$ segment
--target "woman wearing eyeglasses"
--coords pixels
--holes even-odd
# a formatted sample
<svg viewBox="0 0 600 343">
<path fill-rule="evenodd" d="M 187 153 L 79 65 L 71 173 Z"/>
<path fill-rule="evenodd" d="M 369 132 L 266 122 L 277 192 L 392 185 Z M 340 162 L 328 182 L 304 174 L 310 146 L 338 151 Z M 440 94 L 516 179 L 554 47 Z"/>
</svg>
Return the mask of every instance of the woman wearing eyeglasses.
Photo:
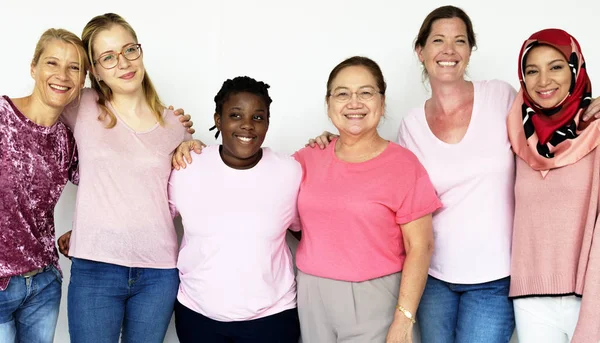
<svg viewBox="0 0 600 343">
<path fill-rule="evenodd" d="M 65 119 L 73 129 L 80 156 L 80 178 L 72 233 L 69 244 L 68 235 L 58 244 L 72 256 L 71 276 L 68 294 L 68 318 L 71 341 L 76 343 L 113 342 L 162 342 L 171 318 L 179 283 L 176 261 L 178 246 L 176 234 L 169 210 L 167 189 L 172 151 L 182 142 L 186 133 L 178 119 L 162 105 L 144 67 L 143 53 L 134 31 L 128 23 L 118 15 L 109 13 L 95 17 L 83 28 L 82 39 L 92 65 L 90 75 L 92 89 L 83 90 L 79 106 L 66 112 Z"/>
<path fill-rule="evenodd" d="M 386 85 L 379 66 L 373 61 L 364 57 L 352 57 L 342 62 L 331 71 L 327 85 L 328 116 L 341 134 L 325 150 L 304 148 L 294 155 L 303 167 L 304 175 L 298 198 L 298 209 L 302 224 L 302 237 L 297 252 L 298 307 L 303 341 L 307 343 L 338 342 L 411 342 L 415 314 L 425 285 L 433 244 L 431 213 L 441 206 L 426 171 L 411 152 L 378 136 L 377 127 L 384 113 Z"/>
</svg>

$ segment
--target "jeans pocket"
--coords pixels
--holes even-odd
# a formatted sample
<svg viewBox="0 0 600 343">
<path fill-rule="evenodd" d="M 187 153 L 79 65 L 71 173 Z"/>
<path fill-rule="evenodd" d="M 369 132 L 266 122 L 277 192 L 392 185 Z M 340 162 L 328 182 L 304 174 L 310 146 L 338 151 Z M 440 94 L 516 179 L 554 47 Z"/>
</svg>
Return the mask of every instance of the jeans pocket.
<svg viewBox="0 0 600 343">
<path fill-rule="evenodd" d="M 53 264 L 51 267 L 50 265 L 50 270 L 54 275 L 55 276 L 57 281 L 61 284 L 62 284 L 63 280 L 62 274 L 60 272 Z"/>
<path fill-rule="evenodd" d="M 490 282 L 489 283 L 491 290 L 490 294 L 493 295 L 497 295 L 504 296 L 508 297 L 508 295 L 510 288 L 510 277 L 506 277 L 501 279 Z"/>
</svg>

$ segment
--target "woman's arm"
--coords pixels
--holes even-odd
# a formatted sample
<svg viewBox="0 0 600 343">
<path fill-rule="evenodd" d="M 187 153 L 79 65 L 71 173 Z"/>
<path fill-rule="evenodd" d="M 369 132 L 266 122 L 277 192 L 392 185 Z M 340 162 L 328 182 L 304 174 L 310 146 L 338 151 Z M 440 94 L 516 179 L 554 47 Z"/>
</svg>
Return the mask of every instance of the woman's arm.
<svg viewBox="0 0 600 343">
<path fill-rule="evenodd" d="M 400 227 L 402 231 L 404 244 L 406 252 L 406 257 L 403 268 L 396 312 L 392 323 L 388 332 L 386 342 L 412 342 L 412 336 L 413 324 L 412 320 L 408 318 L 407 314 L 414 319 L 426 283 L 430 261 L 433 251 L 432 215 L 428 214 L 420 218 L 402 225 Z M 409 313 L 405 313 L 398 308 L 402 308 Z"/>
<path fill-rule="evenodd" d="M 572 340 L 573 343 L 586 342 L 600 342 L 600 246 L 600 223 L 598 220 L 600 216 L 597 216 L 596 223 L 592 233 L 587 240 L 584 237 L 584 248 L 587 243 L 592 245 L 589 248 L 589 256 L 586 260 L 587 264 L 585 267 L 580 264 L 580 268 L 585 268 L 586 272 L 580 310 L 579 317 Z"/>
</svg>

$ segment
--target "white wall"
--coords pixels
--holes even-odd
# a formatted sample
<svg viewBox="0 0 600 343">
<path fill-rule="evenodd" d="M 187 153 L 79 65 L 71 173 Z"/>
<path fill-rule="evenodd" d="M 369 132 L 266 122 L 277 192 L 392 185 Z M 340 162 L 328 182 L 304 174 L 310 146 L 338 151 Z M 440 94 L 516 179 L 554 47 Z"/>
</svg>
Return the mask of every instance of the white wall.
<svg viewBox="0 0 600 343">
<path fill-rule="evenodd" d="M 448 2 L 437 0 L 415 1 L 374 0 L 318 1 L 235 0 L 213 1 L 171 0 L 159 2 L 145 1 L 82 1 L 0 0 L 0 31 L 4 34 L 0 56 L 0 93 L 15 97 L 29 94 L 33 85 L 29 72 L 29 65 L 35 44 L 40 34 L 49 27 L 61 27 L 79 34 L 89 18 L 107 12 L 115 12 L 125 17 L 136 30 L 143 47 L 146 66 L 164 102 L 183 108 L 193 116 L 197 137 L 208 143 L 214 142 L 213 135 L 206 130 L 212 126 L 213 98 L 225 79 L 241 75 L 248 75 L 270 84 L 273 99 L 271 125 L 265 144 L 281 151 L 292 152 L 301 147 L 308 138 L 332 127 L 325 114 L 324 99 L 325 85 L 329 71 L 344 58 L 354 55 L 367 55 L 381 64 L 389 86 L 387 96 L 387 117 L 380 127 L 384 138 L 394 139 L 400 119 L 409 108 L 422 105 L 428 94 L 420 79 L 420 69 L 411 47 L 423 19 L 431 10 Z M 579 39 L 588 63 L 588 72 L 592 80 L 600 80 L 600 48 L 597 44 L 597 17 L 600 12 L 600 3 L 596 0 L 510 0 L 498 1 L 458 0 L 452 4 L 461 7 L 472 17 L 480 48 L 473 53 L 468 74 L 474 79 L 499 78 L 517 86 L 517 56 L 522 43 L 532 32 L 549 27 L 563 28 Z M 76 187 L 68 184 L 56 209 L 57 236 L 70 229 L 73 212 Z M 68 342 L 66 314 L 66 293 L 69 277 L 70 262 L 62 257 L 60 262 L 65 274 L 63 303 L 55 342 Z M 174 330 L 170 327 L 166 342 L 177 342 Z"/>
</svg>

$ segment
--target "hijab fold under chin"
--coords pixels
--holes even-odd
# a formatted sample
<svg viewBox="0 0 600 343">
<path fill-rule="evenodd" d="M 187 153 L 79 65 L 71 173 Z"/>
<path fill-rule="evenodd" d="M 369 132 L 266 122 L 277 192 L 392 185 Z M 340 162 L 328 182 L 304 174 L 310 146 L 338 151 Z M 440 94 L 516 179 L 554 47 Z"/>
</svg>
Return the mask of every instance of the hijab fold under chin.
<svg viewBox="0 0 600 343">
<path fill-rule="evenodd" d="M 520 52 L 518 69 L 521 88 L 510 110 L 507 120 L 508 134 L 514 152 L 535 170 L 539 170 L 545 176 L 550 169 L 562 167 L 576 162 L 585 156 L 600 144 L 600 121 L 596 120 L 586 123 L 582 121 L 583 113 L 591 101 L 591 84 L 586 72 L 585 62 L 578 41 L 566 32 L 558 29 L 546 29 L 533 34 L 523 45 Z M 537 45 L 549 45 L 562 53 L 567 61 L 572 75 L 572 80 L 568 96 L 553 108 L 544 109 L 533 101 L 527 93 L 524 81 L 525 64 L 528 52 Z"/>
</svg>

